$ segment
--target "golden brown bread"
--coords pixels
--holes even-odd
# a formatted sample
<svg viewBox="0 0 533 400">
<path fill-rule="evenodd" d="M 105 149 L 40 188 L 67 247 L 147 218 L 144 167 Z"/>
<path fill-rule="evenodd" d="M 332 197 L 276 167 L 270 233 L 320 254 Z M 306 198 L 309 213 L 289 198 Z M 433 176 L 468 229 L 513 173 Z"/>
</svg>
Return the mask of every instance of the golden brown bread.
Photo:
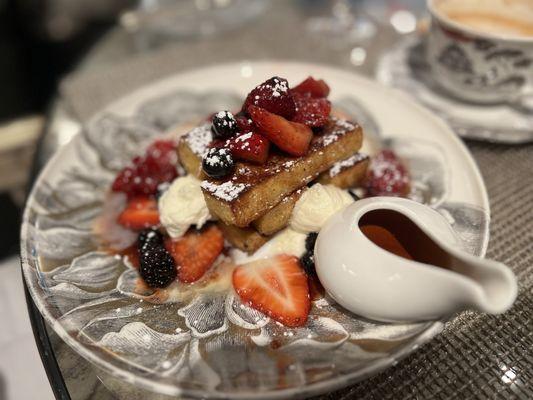
<svg viewBox="0 0 533 400">
<path fill-rule="evenodd" d="M 222 231 L 225 239 L 229 241 L 234 246 L 245 252 L 252 253 L 254 252 L 269 240 L 269 237 L 261 235 L 255 228 L 241 228 L 231 225 L 227 225 L 219 221 L 218 225 Z"/>
<path fill-rule="evenodd" d="M 327 171 L 321 174 L 317 180 L 318 183 L 325 184 L 331 184 L 340 188 L 345 189 L 357 187 L 361 186 L 364 180 L 369 162 L 369 156 L 359 153 L 357 153 L 347 159 L 338 162 Z"/>
<path fill-rule="evenodd" d="M 237 163 L 234 173 L 224 180 L 217 180 L 207 179 L 202 182 L 202 187 L 207 205 L 212 215 L 216 216 L 227 225 L 235 225 L 239 227 L 245 227 L 277 205 L 281 200 L 296 190 L 302 187 L 330 168 L 338 161 L 346 159 L 358 151 L 362 143 L 362 130 L 358 125 L 342 120 L 332 119 L 322 133 L 314 135 L 308 154 L 302 157 L 292 157 L 279 153 L 272 153 L 264 165 L 255 165 L 248 163 Z"/>
<path fill-rule="evenodd" d="M 263 235 L 272 235 L 287 226 L 294 207 L 297 201 L 306 188 L 305 187 L 299 189 L 287 196 L 275 206 L 262 216 L 252 222 L 252 226 L 260 233 Z"/>
</svg>

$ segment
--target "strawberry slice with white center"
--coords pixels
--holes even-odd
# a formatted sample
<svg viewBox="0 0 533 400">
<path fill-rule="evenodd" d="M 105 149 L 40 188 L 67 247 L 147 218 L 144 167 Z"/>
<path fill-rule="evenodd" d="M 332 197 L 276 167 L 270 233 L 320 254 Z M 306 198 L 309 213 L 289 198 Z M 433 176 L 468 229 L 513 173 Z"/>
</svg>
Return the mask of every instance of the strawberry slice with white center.
<svg viewBox="0 0 533 400">
<path fill-rule="evenodd" d="M 292 122 L 278 115 L 271 113 L 264 109 L 252 105 L 247 109 L 254 123 L 266 137 L 282 150 L 294 156 L 302 156 L 307 153 L 313 134 L 312 130 L 307 126 L 300 123 Z"/>
<path fill-rule="evenodd" d="M 306 324 L 310 308 L 310 300 L 307 276 L 301 267 L 296 257 L 283 254 L 271 258 L 258 260 L 238 266 L 233 273 L 233 286 L 242 301 L 288 327 L 298 327 Z"/>
</svg>

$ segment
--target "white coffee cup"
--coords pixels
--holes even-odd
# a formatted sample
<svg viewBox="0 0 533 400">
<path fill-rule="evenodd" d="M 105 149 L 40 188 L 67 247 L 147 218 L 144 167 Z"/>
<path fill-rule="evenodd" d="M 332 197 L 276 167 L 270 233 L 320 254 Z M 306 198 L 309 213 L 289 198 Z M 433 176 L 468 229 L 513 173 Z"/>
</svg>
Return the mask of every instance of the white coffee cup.
<svg viewBox="0 0 533 400">
<path fill-rule="evenodd" d="M 427 55 L 434 79 L 443 89 L 453 96 L 466 101 L 485 104 L 507 102 L 529 110 L 533 110 L 533 0 L 428 0 L 427 4 L 431 15 L 431 28 L 427 44 Z"/>
</svg>

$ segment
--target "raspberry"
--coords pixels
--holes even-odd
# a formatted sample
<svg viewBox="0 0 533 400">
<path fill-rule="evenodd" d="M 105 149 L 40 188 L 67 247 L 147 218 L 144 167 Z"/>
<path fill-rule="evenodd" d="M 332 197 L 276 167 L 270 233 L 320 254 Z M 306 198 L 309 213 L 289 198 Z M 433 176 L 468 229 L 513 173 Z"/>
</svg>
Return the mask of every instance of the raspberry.
<svg viewBox="0 0 533 400">
<path fill-rule="evenodd" d="M 157 194 L 158 187 L 161 183 L 170 182 L 177 177 L 177 156 L 175 143 L 173 141 L 161 140 L 155 142 L 149 146 L 144 156 L 135 157 L 132 161 L 132 165 L 125 167 L 117 176 L 112 186 L 113 191 L 126 193 L 129 198 L 141 195 L 152 195 Z"/>
<path fill-rule="evenodd" d="M 287 80 L 279 77 L 273 77 L 254 88 L 248 95 L 243 106 L 243 111 L 248 113 L 248 108 L 252 105 L 262 108 L 272 113 L 283 117 L 290 120 L 294 115 L 296 110 L 294 101 L 290 92 Z"/>
<path fill-rule="evenodd" d="M 331 110 L 331 104 L 326 98 L 315 98 L 297 93 L 293 93 L 293 97 L 296 105 L 296 113 L 292 120 L 292 121 L 304 124 L 310 127 L 320 127 L 325 125 L 329 121 L 329 117 Z"/>
<path fill-rule="evenodd" d="M 365 184 L 368 196 L 405 196 L 409 193 L 410 185 L 410 180 L 408 172 L 406 168 L 392 150 L 383 150 L 371 159 Z"/>
<path fill-rule="evenodd" d="M 140 260 L 139 274 L 149 287 L 154 288 L 163 288 L 169 285 L 176 279 L 177 273 L 174 260 L 162 244 L 157 245 L 147 246 L 141 251 Z"/>
</svg>

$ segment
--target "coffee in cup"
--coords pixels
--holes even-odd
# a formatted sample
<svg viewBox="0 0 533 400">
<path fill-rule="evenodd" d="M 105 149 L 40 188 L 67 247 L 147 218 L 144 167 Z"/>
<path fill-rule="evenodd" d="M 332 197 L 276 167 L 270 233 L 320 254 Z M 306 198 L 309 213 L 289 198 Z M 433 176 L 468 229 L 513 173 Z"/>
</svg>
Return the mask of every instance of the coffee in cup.
<svg viewBox="0 0 533 400">
<path fill-rule="evenodd" d="M 428 5 L 432 18 L 431 30 L 427 42 L 427 56 L 435 81 L 450 94 L 461 99 L 478 103 L 491 103 L 508 102 L 529 104 L 533 95 L 533 0 L 429 0 Z"/>
</svg>

